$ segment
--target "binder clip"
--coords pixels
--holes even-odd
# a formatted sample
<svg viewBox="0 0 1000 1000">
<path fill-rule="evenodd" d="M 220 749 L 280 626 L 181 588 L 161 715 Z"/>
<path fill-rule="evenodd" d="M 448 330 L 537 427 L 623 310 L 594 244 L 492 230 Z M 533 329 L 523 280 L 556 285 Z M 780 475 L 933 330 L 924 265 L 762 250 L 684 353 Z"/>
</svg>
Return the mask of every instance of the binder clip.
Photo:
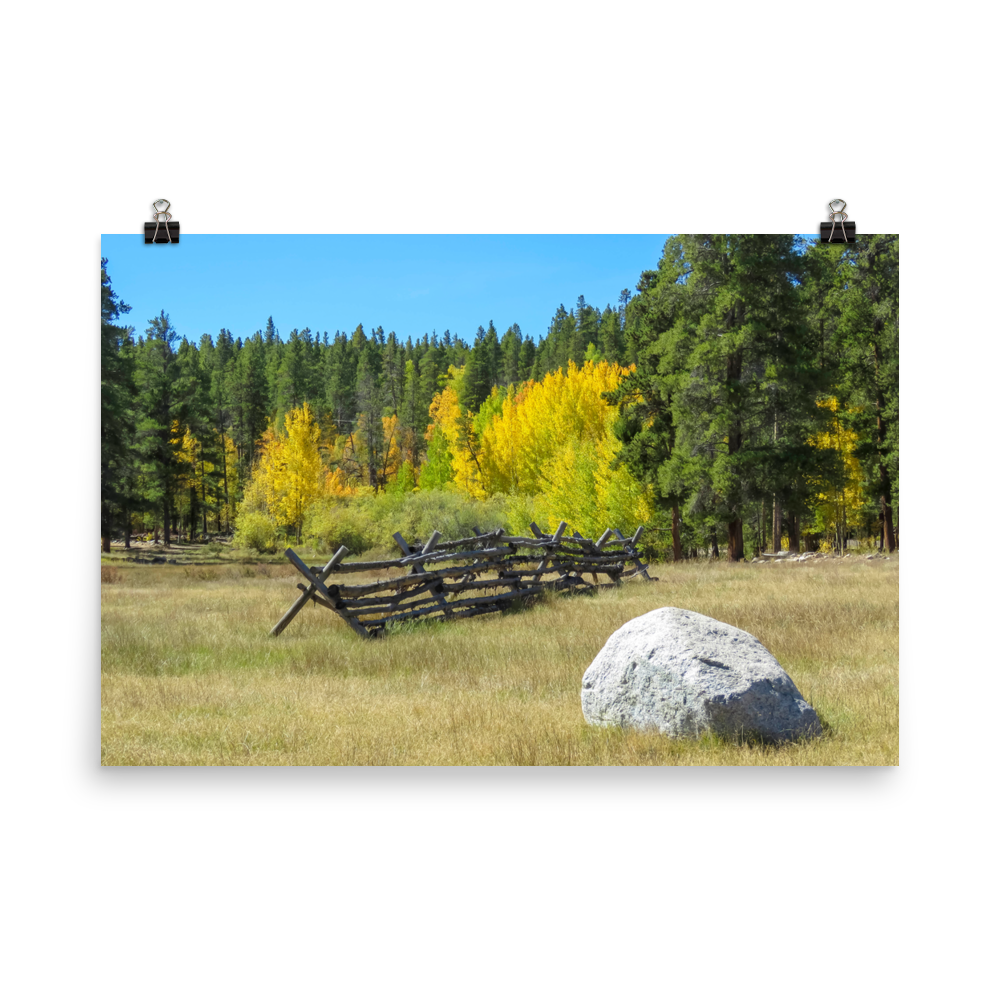
<svg viewBox="0 0 1000 1000">
<path fill-rule="evenodd" d="M 172 217 L 169 211 L 170 203 L 167 199 L 159 199 L 152 204 L 154 211 L 154 222 L 145 222 L 144 227 L 144 240 L 145 244 L 156 243 L 179 243 L 179 222 L 170 221 Z"/>
<path fill-rule="evenodd" d="M 820 223 L 820 238 L 822 242 L 837 243 L 856 243 L 856 223 L 847 221 L 848 217 L 845 211 L 847 203 L 841 199 L 835 199 L 828 204 L 831 210 L 830 222 Z M 840 235 L 836 234 L 838 222 L 840 226 Z"/>
</svg>

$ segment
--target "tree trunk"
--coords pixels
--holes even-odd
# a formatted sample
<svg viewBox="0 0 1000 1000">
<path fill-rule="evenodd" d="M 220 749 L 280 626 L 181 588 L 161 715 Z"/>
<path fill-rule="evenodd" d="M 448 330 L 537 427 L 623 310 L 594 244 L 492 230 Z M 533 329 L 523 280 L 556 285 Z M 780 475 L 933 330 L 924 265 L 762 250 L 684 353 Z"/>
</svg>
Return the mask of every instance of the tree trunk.
<svg viewBox="0 0 1000 1000">
<path fill-rule="evenodd" d="M 204 465 L 203 448 L 200 449 L 201 463 L 201 495 L 200 499 L 201 503 L 202 525 L 202 534 L 207 536 L 207 508 Z"/>
<path fill-rule="evenodd" d="M 789 515 L 789 551 L 798 554 L 800 551 L 800 538 L 799 531 L 800 521 L 799 514 L 795 513 Z"/>
<path fill-rule="evenodd" d="M 771 523 L 772 519 L 772 510 L 770 498 L 765 497 L 762 501 L 759 529 L 757 533 L 758 539 L 758 551 L 767 551 L 767 525 Z"/>
<path fill-rule="evenodd" d="M 124 529 L 124 548 L 129 551 L 130 548 L 131 522 L 131 511 L 127 509 L 124 513 L 123 523 Z"/>
<path fill-rule="evenodd" d="M 893 515 L 891 503 L 887 501 L 887 497 L 884 492 L 880 499 L 883 516 L 883 533 L 884 545 L 888 550 L 890 554 L 896 550 L 896 538 L 893 526 Z"/>
<path fill-rule="evenodd" d="M 227 515 L 227 533 L 228 531 L 228 490 L 227 467 L 227 458 L 225 444 L 225 434 L 223 430 L 221 437 L 223 474 L 223 480 L 224 502 Z M 221 510 L 217 510 L 217 531 L 221 531 Z"/>
<path fill-rule="evenodd" d="M 896 540 L 892 520 L 891 493 L 891 483 L 884 459 L 884 453 L 886 430 L 883 414 L 885 407 L 884 394 L 879 383 L 879 372 L 881 364 L 881 353 L 878 346 L 878 337 L 884 324 L 881 319 L 875 319 L 875 341 L 873 351 L 875 364 L 876 390 L 875 408 L 876 412 L 876 444 L 879 457 L 879 483 L 880 503 L 883 514 L 883 527 L 885 544 L 891 554 L 896 548 Z"/>
<path fill-rule="evenodd" d="M 711 556 L 717 560 L 719 557 L 719 552 L 717 534 L 716 529 L 713 527 L 710 534 Z"/>
<path fill-rule="evenodd" d="M 675 502 L 672 508 L 672 536 L 673 558 L 674 562 L 682 560 L 682 554 L 680 530 L 680 518 L 678 506 Z"/>
<path fill-rule="evenodd" d="M 102 501 L 101 508 L 101 552 L 110 552 L 111 530 L 111 515 L 107 504 Z"/>
<path fill-rule="evenodd" d="M 782 551 L 782 507 L 781 500 L 777 494 L 775 494 L 773 500 L 772 539 L 772 552 L 777 553 Z M 777 413 L 775 411 L 773 430 L 773 441 L 777 447 L 779 427 Z"/>
<path fill-rule="evenodd" d="M 728 523 L 728 562 L 742 562 L 744 558 L 743 523 L 738 517 Z"/>
<path fill-rule="evenodd" d="M 165 494 L 163 504 L 163 516 L 164 546 L 170 548 L 171 528 L 171 514 L 169 497 Z"/>
</svg>

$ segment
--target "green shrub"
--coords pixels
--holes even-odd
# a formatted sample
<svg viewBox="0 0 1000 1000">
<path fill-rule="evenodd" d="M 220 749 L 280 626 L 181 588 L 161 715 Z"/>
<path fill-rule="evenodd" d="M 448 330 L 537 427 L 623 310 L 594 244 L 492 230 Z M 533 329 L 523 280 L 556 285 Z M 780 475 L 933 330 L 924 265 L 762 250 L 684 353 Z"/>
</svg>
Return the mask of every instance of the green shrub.
<svg viewBox="0 0 1000 1000">
<path fill-rule="evenodd" d="M 372 523 L 353 502 L 323 500 L 313 504 L 305 512 L 302 534 L 302 538 L 321 551 L 333 553 L 341 546 L 346 546 L 350 554 L 357 555 L 371 548 L 376 542 Z"/>
<path fill-rule="evenodd" d="M 236 521 L 236 531 L 234 537 L 234 546 L 238 548 L 245 548 L 254 550 L 260 553 L 274 553 L 277 549 L 277 528 L 267 515 L 256 511 L 240 511 Z"/>
<path fill-rule="evenodd" d="M 344 544 L 353 556 L 378 548 L 392 550 L 392 535 L 398 530 L 408 542 L 425 541 L 434 530 L 440 530 L 443 540 L 471 536 L 476 526 L 484 531 L 499 527 L 509 530 L 511 526 L 507 511 L 507 498 L 500 496 L 481 501 L 475 501 L 460 493 L 448 490 L 419 490 L 409 492 L 365 494 L 344 500 L 324 500 L 313 505 L 306 514 L 302 536 L 320 548 L 332 552 Z"/>
</svg>

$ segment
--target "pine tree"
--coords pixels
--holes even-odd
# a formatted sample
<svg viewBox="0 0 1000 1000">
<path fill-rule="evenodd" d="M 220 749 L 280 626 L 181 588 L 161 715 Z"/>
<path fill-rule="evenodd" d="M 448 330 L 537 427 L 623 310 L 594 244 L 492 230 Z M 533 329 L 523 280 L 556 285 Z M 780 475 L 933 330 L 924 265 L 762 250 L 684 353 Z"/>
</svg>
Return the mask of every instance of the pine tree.
<svg viewBox="0 0 1000 1000">
<path fill-rule="evenodd" d="M 367 347 L 369 342 L 364 332 L 362 324 L 359 324 L 351 336 L 351 345 L 353 349 L 357 354 L 359 358 L 363 350 Z"/>
<path fill-rule="evenodd" d="M 357 372 L 356 393 L 356 402 L 358 413 L 358 444 L 363 456 L 369 485 L 377 490 L 379 483 L 379 472 L 384 460 L 386 443 L 384 436 L 382 418 L 386 400 L 377 342 L 374 337 L 362 354 Z"/>
<path fill-rule="evenodd" d="M 577 328 L 573 331 L 570 355 L 577 365 L 582 364 L 585 359 L 585 354 L 588 344 L 592 343 L 597 347 L 600 342 L 600 313 L 586 302 L 584 296 L 579 295 L 575 317 Z"/>
<path fill-rule="evenodd" d="M 839 393 L 844 403 L 842 420 L 859 437 L 855 454 L 865 471 L 867 493 L 877 505 L 880 516 L 882 544 L 890 553 L 897 549 L 899 433 L 899 235 L 881 234 L 863 237 L 844 254 L 838 269 L 838 280 L 845 289 L 835 339 L 841 370 Z"/>
<path fill-rule="evenodd" d="M 273 397 L 277 415 L 276 426 L 281 427 L 283 415 L 291 409 L 299 409 L 309 398 L 310 353 L 309 334 L 308 328 L 301 333 L 293 328 L 277 359 L 275 366 Z"/>
<path fill-rule="evenodd" d="M 561 302 L 551 322 L 546 340 L 549 370 L 565 369 L 570 356 L 570 338 L 575 328 L 575 321 L 572 315 L 566 311 L 565 307 Z"/>
<path fill-rule="evenodd" d="M 123 515 L 126 544 L 129 536 L 128 514 L 135 501 L 130 481 L 132 460 L 130 451 L 134 430 L 133 402 L 134 398 L 132 327 L 115 325 L 114 321 L 131 311 L 131 307 L 120 300 L 113 290 L 106 271 L 107 259 L 102 257 L 101 266 L 101 528 L 102 550 L 109 553 L 113 521 L 116 514 Z"/>
<path fill-rule="evenodd" d="M 502 386 L 516 385 L 520 379 L 520 355 L 522 340 L 521 332 L 518 324 L 514 323 L 505 333 L 500 344 L 500 372 L 498 384 Z"/>
<path fill-rule="evenodd" d="M 427 409 L 421 407 L 420 381 L 415 362 L 411 360 L 406 362 L 404 388 L 399 416 L 403 440 L 403 449 L 412 468 L 416 468 L 419 463 L 420 445 L 427 422 Z"/>
<path fill-rule="evenodd" d="M 383 373 L 387 402 L 394 413 L 398 413 L 402 402 L 403 390 L 405 379 L 405 359 L 394 332 L 390 332 L 382 349 Z"/>
<path fill-rule="evenodd" d="M 530 370 L 529 378 L 533 381 L 538 382 L 542 380 L 547 372 L 554 370 L 558 367 L 550 363 L 549 338 L 547 337 L 542 339 L 534 353 Z"/>
<path fill-rule="evenodd" d="M 443 351 L 432 343 L 420 358 L 419 365 L 419 407 L 422 419 L 426 418 L 431 401 L 440 389 L 439 380 L 445 369 L 443 362 Z"/>
<path fill-rule="evenodd" d="M 483 342 L 485 352 L 486 368 L 486 375 L 490 390 L 500 382 L 502 368 L 500 343 L 498 333 L 491 318 Z"/>
<path fill-rule="evenodd" d="M 623 363 L 621 327 L 619 313 L 615 311 L 608 305 L 601 316 L 599 327 L 597 344 L 604 358 L 613 363 Z"/>
<path fill-rule="evenodd" d="M 138 352 L 136 369 L 137 407 L 136 443 L 146 480 L 146 500 L 162 517 L 165 546 L 170 544 L 176 487 L 180 468 L 179 455 L 187 412 L 186 400 L 179 394 L 177 357 L 174 347 L 179 337 L 162 310 L 160 315 L 150 320 L 145 339 Z"/>
<path fill-rule="evenodd" d="M 227 365 L 225 379 L 230 408 L 232 433 L 236 449 L 240 481 L 247 482 L 258 451 L 258 443 L 268 424 L 269 407 L 266 372 L 265 343 L 260 331 L 245 342 Z"/>
<path fill-rule="evenodd" d="M 626 333 L 639 361 L 619 427 L 635 468 L 659 466 L 656 479 L 661 499 L 686 504 L 686 512 L 711 532 L 717 522 L 726 525 L 730 561 L 744 558 L 743 517 L 767 496 L 801 508 L 810 478 L 822 464 L 822 457 L 807 441 L 823 419 L 815 403 L 821 383 L 819 367 L 809 345 L 796 276 L 802 272 L 802 260 L 793 236 L 681 236 L 668 241 L 658 272 L 645 272 L 639 285 L 640 299 L 629 307 Z"/>
<path fill-rule="evenodd" d="M 675 346 L 685 365 L 677 382 L 676 420 L 681 454 L 673 463 L 669 481 L 682 483 L 697 496 L 699 508 L 726 521 L 730 562 L 744 559 L 743 517 L 745 509 L 764 495 L 773 492 L 790 442 L 776 438 L 775 417 L 778 393 L 785 387 L 774 365 L 782 366 L 789 346 L 796 341 L 795 289 L 788 276 L 798 270 L 792 236 L 706 236 L 685 237 L 679 245 L 692 264 L 686 284 L 689 295 L 687 316 L 675 333 Z"/>
<path fill-rule="evenodd" d="M 525 338 L 521 341 L 519 353 L 519 363 L 517 380 L 520 384 L 531 379 L 535 358 L 535 343 L 529 338 Z"/>
<path fill-rule="evenodd" d="M 676 381 L 670 375 L 677 367 L 669 334 L 679 317 L 685 291 L 684 285 L 689 269 L 683 259 L 668 243 L 657 271 L 644 271 L 637 286 L 640 293 L 628 310 L 624 336 L 630 354 L 637 359 L 636 366 L 607 398 L 618 407 L 618 417 L 613 425 L 614 433 L 622 442 L 621 459 L 638 479 L 652 486 L 656 503 L 665 512 L 670 511 L 673 557 L 676 562 L 683 557 L 681 526 L 681 507 L 688 495 L 660 473 L 667 469 L 676 444 L 673 395 Z M 630 301 L 630 296 L 623 291 L 623 304 Z"/>
<path fill-rule="evenodd" d="M 327 404 L 330 408 L 338 433 L 344 433 L 353 422 L 355 416 L 357 356 L 351 348 L 345 334 L 337 333 L 327 355 Z"/>
<path fill-rule="evenodd" d="M 479 326 L 475 342 L 467 364 L 459 401 L 464 410 L 475 413 L 488 397 L 492 388 L 491 368 L 494 363 L 493 353 L 496 342 L 495 329 L 491 343 L 487 338 L 486 330 Z"/>
</svg>

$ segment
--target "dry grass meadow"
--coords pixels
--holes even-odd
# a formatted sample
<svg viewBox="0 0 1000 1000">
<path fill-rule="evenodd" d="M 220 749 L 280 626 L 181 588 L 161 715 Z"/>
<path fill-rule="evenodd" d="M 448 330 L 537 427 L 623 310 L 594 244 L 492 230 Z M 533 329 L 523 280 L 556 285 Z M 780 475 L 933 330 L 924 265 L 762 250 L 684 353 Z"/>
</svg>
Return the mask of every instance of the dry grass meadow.
<svg viewBox="0 0 1000 1000">
<path fill-rule="evenodd" d="M 898 765 L 898 560 L 852 558 L 783 565 L 740 565 L 700 562 L 651 566 L 659 583 L 630 583 L 598 594 L 547 598 L 524 610 L 462 621 L 411 625 L 380 641 L 363 642 L 326 609 L 308 606 L 276 640 L 267 632 L 297 595 L 295 571 L 286 563 L 191 565 L 102 564 L 102 763 L 114 765 Z M 824 737 L 780 747 L 730 743 L 711 736 L 679 742 L 656 734 L 589 727 L 583 720 L 580 701 L 581 676 L 610 633 L 634 617 L 661 606 L 682 606 L 752 632 L 774 653 L 825 723 Z"/>
</svg>

